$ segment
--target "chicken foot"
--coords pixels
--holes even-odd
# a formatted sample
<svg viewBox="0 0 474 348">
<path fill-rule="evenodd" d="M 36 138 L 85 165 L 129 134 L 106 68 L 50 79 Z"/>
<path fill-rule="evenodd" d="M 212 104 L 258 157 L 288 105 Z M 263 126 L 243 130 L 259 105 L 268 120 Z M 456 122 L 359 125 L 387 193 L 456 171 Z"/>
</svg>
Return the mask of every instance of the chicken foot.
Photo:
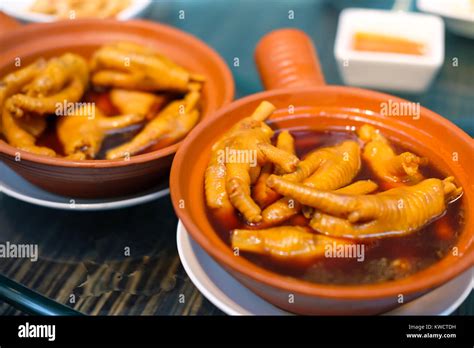
<svg viewBox="0 0 474 348">
<path fill-rule="evenodd" d="M 303 204 L 308 205 L 318 210 L 311 221 L 310 226 L 317 231 L 331 236 L 357 239 L 374 238 L 385 236 L 401 236 L 411 234 L 445 213 L 448 204 L 462 194 L 462 188 L 455 186 L 453 177 L 449 177 L 443 180 L 433 178 L 424 180 L 412 186 L 403 186 L 372 195 L 355 195 L 340 194 L 318 190 L 298 183 L 293 183 L 272 174 L 267 181 L 268 185 L 280 194 L 288 196 Z"/>
</svg>

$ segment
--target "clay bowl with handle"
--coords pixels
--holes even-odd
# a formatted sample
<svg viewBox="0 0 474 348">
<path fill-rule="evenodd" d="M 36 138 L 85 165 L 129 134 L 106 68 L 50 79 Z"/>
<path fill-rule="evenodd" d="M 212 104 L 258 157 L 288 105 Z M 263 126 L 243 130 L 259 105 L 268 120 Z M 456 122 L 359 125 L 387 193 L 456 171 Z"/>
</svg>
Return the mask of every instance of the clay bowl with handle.
<svg viewBox="0 0 474 348">
<path fill-rule="evenodd" d="M 232 74 L 223 60 L 215 51 L 194 36 L 165 25 L 141 20 L 123 21 L 96 19 L 60 21 L 46 24 L 32 24 L 14 27 L 12 21 L 2 16 L 0 35 L 1 56 L 0 61 L 0 78 L 15 70 L 15 60 L 20 58 L 21 64 L 25 66 L 40 57 L 50 58 L 68 52 L 76 53 L 88 58 L 101 45 L 118 41 L 128 41 L 152 47 L 192 72 L 202 74 L 206 79 L 203 89 L 201 112 L 201 120 L 205 120 L 208 116 L 233 99 L 234 85 Z M 69 197 L 88 198 L 102 198 L 135 193 L 155 185 L 162 179 L 167 179 L 173 156 L 182 142 L 179 142 L 158 150 L 130 157 L 130 160 L 90 160 L 76 161 L 42 156 L 18 150 L 0 138 L 0 158 L 10 167 L 30 182 L 46 190 Z"/>
<path fill-rule="evenodd" d="M 318 58 L 310 40 L 303 32 L 292 29 L 283 29 L 267 34 L 256 47 L 256 60 L 259 72 L 267 91 L 245 97 L 226 106 L 195 128 L 182 144 L 173 162 L 170 181 L 171 195 L 176 213 L 194 240 L 226 270 L 248 288 L 272 304 L 294 313 L 307 314 L 372 314 L 383 313 L 423 295 L 459 275 L 474 264 L 474 190 L 471 176 L 474 171 L 474 143 L 466 133 L 441 116 L 421 106 L 419 118 L 382 116 L 380 110 L 383 103 L 407 102 L 397 97 L 373 91 L 351 87 L 326 85 L 319 66 Z M 250 115 L 260 102 L 266 100 L 278 107 L 269 121 L 274 128 L 326 130 L 341 130 L 352 129 L 366 123 L 376 126 L 391 139 L 430 160 L 431 164 L 443 172 L 454 176 L 457 184 L 464 188 L 461 206 L 464 211 L 464 220 L 456 246 L 457 253 L 449 253 L 437 263 L 403 279 L 363 285 L 337 285 L 313 283 L 281 275 L 258 266 L 243 257 L 235 256 L 230 247 L 220 238 L 209 217 L 204 198 L 204 173 L 209 160 L 211 147 L 221 135 L 239 120 Z"/>
</svg>

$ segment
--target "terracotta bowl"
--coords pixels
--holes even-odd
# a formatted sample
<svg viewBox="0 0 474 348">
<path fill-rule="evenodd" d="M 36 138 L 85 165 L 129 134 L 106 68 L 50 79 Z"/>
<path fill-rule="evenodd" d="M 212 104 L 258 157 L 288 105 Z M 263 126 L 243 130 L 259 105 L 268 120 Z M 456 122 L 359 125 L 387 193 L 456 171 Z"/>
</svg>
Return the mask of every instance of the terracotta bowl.
<svg viewBox="0 0 474 348">
<path fill-rule="evenodd" d="M 50 57 L 59 55 L 65 52 L 73 52 L 88 57 L 101 45 L 115 41 L 129 41 L 152 46 L 191 71 L 202 74 L 207 78 L 203 91 L 202 120 L 233 99 L 234 85 L 232 75 L 222 58 L 212 49 L 204 43 L 191 35 L 165 25 L 144 21 L 86 20 L 76 20 L 42 24 L 32 24 L 16 28 L 0 35 L 0 45 L 2 49 L 0 63 L 0 78 L 14 69 L 15 58 L 20 56 L 22 64 L 28 64 L 38 57 Z M 0 157 L 9 166 L 24 178 L 46 190 L 71 197 L 101 198 L 137 192 L 153 185 L 162 178 L 166 178 L 174 155 L 181 143 L 177 143 L 159 150 L 131 157 L 129 161 L 119 160 L 100 160 L 72 161 L 59 158 L 51 158 L 20 151 L 0 139 Z M 20 154 L 21 161 L 15 161 L 16 153 Z"/>
<path fill-rule="evenodd" d="M 275 305 L 291 312 L 303 314 L 373 314 L 385 312 L 400 305 L 398 296 L 403 294 L 403 303 L 408 302 L 447 282 L 473 265 L 474 261 L 474 190 L 472 181 L 469 177 L 474 171 L 474 145 L 472 139 L 460 129 L 439 115 L 422 107 L 419 120 L 405 117 L 384 117 L 380 115 L 381 104 L 388 101 L 399 102 L 404 100 L 390 95 L 357 88 L 324 85 L 324 80 L 320 72 L 317 57 L 309 39 L 305 34 L 296 30 L 287 29 L 270 33 L 257 45 L 256 60 L 266 89 L 279 88 L 246 97 L 230 104 L 199 125 L 184 141 L 173 162 L 170 183 L 172 200 L 177 214 L 191 235 L 217 262 L 242 283 L 261 297 Z M 212 143 L 240 119 L 250 114 L 262 100 L 268 100 L 279 108 L 270 121 L 278 128 L 308 128 L 324 130 L 342 129 L 367 123 L 377 126 L 388 136 L 429 159 L 438 168 L 455 176 L 457 184 L 463 187 L 462 207 L 465 212 L 465 223 L 457 244 L 458 256 L 450 254 L 429 268 L 401 280 L 365 285 L 327 285 L 307 282 L 277 274 L 259 267 L 242 257 L 234 256 L 232 249 L 221 240 L 208 218 L 205 205 L 203 181 Z M 458 162 L 452 160 L 454 151 L 458 156 Z M 294 295 L 294 303 L 289 303 L 289 295 Z M 289 114 L 289 106 L 294 106 L 294 112 Z"/>
</svg>

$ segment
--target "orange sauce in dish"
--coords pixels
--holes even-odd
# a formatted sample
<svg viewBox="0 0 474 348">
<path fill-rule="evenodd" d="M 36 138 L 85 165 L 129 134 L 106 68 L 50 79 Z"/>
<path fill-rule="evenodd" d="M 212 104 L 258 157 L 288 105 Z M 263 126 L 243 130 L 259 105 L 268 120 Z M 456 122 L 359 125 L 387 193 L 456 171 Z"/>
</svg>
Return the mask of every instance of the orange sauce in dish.
<svg viewBox="0 0 474 348">
<path fill-rule="evenodd" d="M 387 53 L 393 53 L 413 55 L 421 56 L 421 55 L 425 54 L 426 48 L 424 44 L 404 38 L 375 33 L 365 32 L 356 32 L 353 37 L 353 49 L 357 51 L 363 51 Z"/>
</svg>

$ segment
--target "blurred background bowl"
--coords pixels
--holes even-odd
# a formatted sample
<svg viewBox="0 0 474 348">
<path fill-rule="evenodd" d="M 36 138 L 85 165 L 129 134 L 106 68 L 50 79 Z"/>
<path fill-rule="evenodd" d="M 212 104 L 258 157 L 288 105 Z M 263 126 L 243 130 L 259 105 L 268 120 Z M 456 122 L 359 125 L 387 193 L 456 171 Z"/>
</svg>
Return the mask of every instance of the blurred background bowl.
<svg viewBox="0 0 474 348">
<path fill-rule="evenodd" d="M 2 44 L 2 53 L 0 61 L 0 76 L 3 77 L 14 69 L 15 58 L 20 57 L 23 65 L 29 64 L 39 57 L 49 58 L 67 52 L 79 54 L 87 58 L 99 47 L 104 44 L 117 41 L 129 41 L 153 47 L 190 71 L 201 74 L 206 77 L 201 100 L 201 120 L 232 100 L 234 93 L 234 84 L 231 72 L 221 57 L 212 49 L 194 36 L 165 25 L 144 21 L 129 21 L 125 22 L 109 19 L 88 19 L 86 20 L 68 20 L 51 23 L 31 24 L 14 30 L 0 37 Z M 130 157 L 130 160 L 94 160 L 74 161 L 61 158 L 53 158 L 37 155 L 16 149 L 0 139 L 0 158 L 16 172 L 32 183 L 48 191 L 73 198 L 101 198 L 124 195 L 141 191 L 155 185 L 163 178 L 167 178 L 172 159 L 179 146 L 179 142 L 158 150 Z"/>
<path fill-rule="evenodd" d="M 469 0 L 451 0 L 447 1 L 439 0 L 417 0 L 417 8 L 421 11 L 438 15 L 443 17 L 447 28 L 454 33 L 469 38 L 474 39 L 474 2 Z"/>
<path fill-rule="evenodd" d="M 34 23 L 36 22 L 41 23 L 57 21 L 59 19 L 55 16 L 31 11 L 30 9 L 36 0 L 2 0 L 0 6 L 0 10 L 13 17 L 26 23 Z M 140 17 L 144 14 L 152 3 L 152 0 L 130 0 L 130 4 L 124 9 L 117 14 L 114 18 L 120 20 L 127 20 Z M 95 0 L 88 0 L 93 1 Z"/>
</svg>

